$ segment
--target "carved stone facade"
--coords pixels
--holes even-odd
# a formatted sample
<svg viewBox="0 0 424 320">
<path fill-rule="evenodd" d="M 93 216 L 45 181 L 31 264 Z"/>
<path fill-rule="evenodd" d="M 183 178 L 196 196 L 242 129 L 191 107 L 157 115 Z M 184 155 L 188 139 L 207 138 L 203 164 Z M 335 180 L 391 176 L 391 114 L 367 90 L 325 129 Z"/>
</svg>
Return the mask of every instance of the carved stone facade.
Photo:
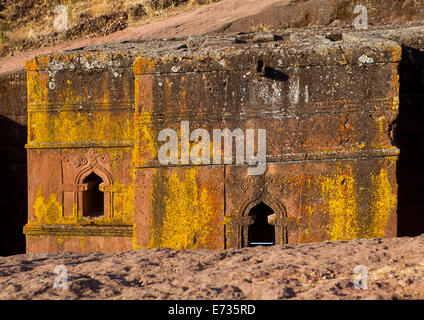
<svg viewBox="0 0 424 320">
<path fill-rule="evenodd" d="M 174 50 L 187 40 L 145 42 L 140 44 L 123 44 L 65 52 L 36 58 L 27 63 L 28 81 L 28 148 L 29 204 L 28 223 L 25 228 L 28 252 L 72 250 L 77 251 L 116 251 L 142 248 L 165 247 L 184 249 L 206 248 L 211 249 L 234 248 L 259 244 L 278 244 L 374 237 L 396 236 L 396 162 L 399 151 L 391 140 L 393 124 L 398 114 L 398 68 L 401 47 L 395 42 L 347 35 L 334 42 L 319 34 L 283 34 L 274 41 L 256 44 L 252 35 L 243 35 L 243 42 L 235 43 L 232 37 L 201 37 L 190 40 L 193 47 L 183 51 Z M 266 168 L 262 175 L 249 175 L 250 163 L 201 163 L 181 162 L 167 166 L 157 159 L 161 144 L 158 137 L 162 129 L 173 129 L 182 141 L 181 121 L 189 121 L 191 131 L 202 128 L 212 135 L 214 129 L 266 130 Z"/>
</svg>

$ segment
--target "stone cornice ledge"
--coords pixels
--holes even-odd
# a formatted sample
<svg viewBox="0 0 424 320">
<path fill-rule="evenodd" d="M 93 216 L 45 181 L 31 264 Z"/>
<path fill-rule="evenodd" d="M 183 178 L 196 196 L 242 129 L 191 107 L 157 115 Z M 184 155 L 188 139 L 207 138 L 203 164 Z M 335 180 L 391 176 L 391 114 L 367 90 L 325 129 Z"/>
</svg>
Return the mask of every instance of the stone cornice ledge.
<svg viewBox="0 0 424 320">
<path fill-rule="evenodd" d="M 23 229 L 24 234 L 29 235 L 42 235 L 65 236 L 100 236 L 123 237 L 133 237 L 133 226 L 113 226 L 85 225 L 81 226 L 73 225 L 52 225 L 43 224 L 35 226 L 34 225 L 30 226 L 26 225 Z"/>
</svg>

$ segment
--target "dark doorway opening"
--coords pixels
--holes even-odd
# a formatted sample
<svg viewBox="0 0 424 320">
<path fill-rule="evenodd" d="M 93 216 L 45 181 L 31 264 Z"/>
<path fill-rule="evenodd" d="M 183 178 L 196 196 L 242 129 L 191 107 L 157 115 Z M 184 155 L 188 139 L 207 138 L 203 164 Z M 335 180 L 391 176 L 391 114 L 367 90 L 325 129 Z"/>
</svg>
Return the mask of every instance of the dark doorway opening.
<svg viewBox="0 0 424 320">
<path fill-rule="evenodd" d="M 98 217 L 104 215 L 104 193 L 100 189 L 100 184 L 104 182 L 100 177 L 93 172 L 83 180 L 83 183 L 87 185 L 87 189 L 83 193 L 83 217 Z"/>
<path fill-rule="evenodd" d="M 275 245 L 275 226 L 268 224 L 268 216 L 272 215 L 274 212 L 272 209 L 262 202 L 250 209 L 249 216 L 253 217 L 254 223 L 248 226 L 248 246 L 267 245 Z"/>
<path fill-rule="evenodd" d="M 402 56 L 402 60 L 399 66 L 400 83 L 399 96 L 400 101 L 399 110 L 399 115 L 392 127 L 394 131 L 395 145 L 401 150 L 397 164 L 398 200 L 398 236 L 416 236 L 421 235 L 424 231 L 424 187 L 423 183 L 424 177 L 424 89 L 424 52 L 421 48 L 411 47 L 403 45 Z"/>
<path fill-rule="evenodd" d="M 0 115 L 0 206 L 1 210 L 0 217 L 0 256 L 6 256 L 18 254 L 24 254 L 26 250 L 25 237 L 23 233 L 23 228 L 28 220 L 27 214 L 28 210 L 27 201 L 28 197 L 27 192 L 28 187 L 27 180 L 27 152 L 24 145 L 27 141 L 27 127 L 19 123 L 4 116 Z M 1 105 L 1 94 L 5 92 L 0 92 L 0 107 Z M 0 90 L 2 88 L 0 82 Z"/>
</svg>

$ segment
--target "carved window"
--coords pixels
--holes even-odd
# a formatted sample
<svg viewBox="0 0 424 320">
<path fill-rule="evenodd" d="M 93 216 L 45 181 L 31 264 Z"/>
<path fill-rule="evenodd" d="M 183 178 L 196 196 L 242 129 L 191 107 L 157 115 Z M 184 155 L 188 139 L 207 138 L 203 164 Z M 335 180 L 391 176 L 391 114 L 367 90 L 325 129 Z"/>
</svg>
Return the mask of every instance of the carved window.
<svg viewBox="0 0 424 320">
<path fill-rule="evenodd" d="M 275 226 L 268 223 L 268 217 L 274 214 L 274 211 L 268 206 L 265 203 L 261 202 L 250 210 L 249 215 L 253 220 L 253 223 L 248 226 L 248 246 L 267 245 L 275 245 Z"/>
<path fill-rule="evenodd" d="M 89 217 L 93 218 L 105 215 L 104 214 L 104 193 L 100 189 L 101 185 L 103 185 L 103 179 L 93 172 L 83 180 L 84 190 L 82 194 L 82 213 L 84 217 Z"/>
</svg>

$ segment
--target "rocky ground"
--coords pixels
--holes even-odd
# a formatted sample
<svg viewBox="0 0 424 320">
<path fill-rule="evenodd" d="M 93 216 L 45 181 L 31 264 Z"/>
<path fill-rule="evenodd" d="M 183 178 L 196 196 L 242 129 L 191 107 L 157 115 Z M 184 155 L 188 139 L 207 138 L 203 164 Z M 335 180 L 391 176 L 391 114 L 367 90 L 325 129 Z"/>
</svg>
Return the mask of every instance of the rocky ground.
<svg viewBox="0 0 424 320">
<path fill-rule="evenodd" d="M 203 250 L 191 251 L 180 251 L 168 249 L 141 250 L 110 254 L 94 253 L 81 254 L 75 253 L 49 253 L 0 257 L 0 299 L 424 299 L 424 235 L 413 238 L 355 240 L 347 242 L 334 242 L 210 251 Z M 55 277 L 65 276 L 64 269 L 55 269 L 59 264 L 67 267 L 68 289 L 54 289 Z M 359 280 L 363 271 L 367 271 L 366 290 L 364 281 Z M 362 285 L 364 289 L 357 289 L 355 284 Z"/>
</svg>

